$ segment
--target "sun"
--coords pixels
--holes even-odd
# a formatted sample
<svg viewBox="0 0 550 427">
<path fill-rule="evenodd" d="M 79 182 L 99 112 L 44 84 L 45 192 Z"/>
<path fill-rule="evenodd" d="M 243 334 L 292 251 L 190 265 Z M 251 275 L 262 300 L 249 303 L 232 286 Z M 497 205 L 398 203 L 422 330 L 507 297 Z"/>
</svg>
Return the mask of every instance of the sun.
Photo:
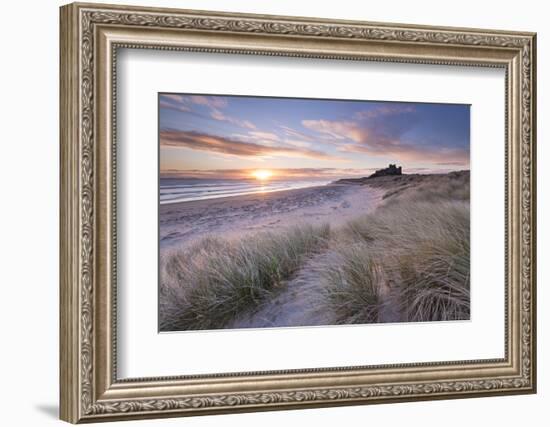
<svg viewBox="0 0 550 427">
<path fill-rule="evenodd" d="M 257 179 L 261 181 L 265 181 L 272 177 L 273 176 L 273 172 L 269 170 L 262 169 L 260 170 L 256 170 L 252 172 L 252 176 Z"/>
</svg>

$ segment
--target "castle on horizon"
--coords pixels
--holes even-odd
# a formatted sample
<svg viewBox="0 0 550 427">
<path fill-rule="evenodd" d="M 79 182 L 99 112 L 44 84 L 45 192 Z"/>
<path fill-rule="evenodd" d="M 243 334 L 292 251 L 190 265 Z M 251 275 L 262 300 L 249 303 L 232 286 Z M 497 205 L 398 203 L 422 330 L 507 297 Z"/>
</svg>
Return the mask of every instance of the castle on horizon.
<svg viewBox="0 0 550 427">
<path fill-rule="evenodd" d="M 402 168 L 401 166 L 397 167 L 396 164 L 389 164 L 389 167 L 387 168 L 377 170 L 372 174 L 368 177 L 371 178 L 384 176 L 401 175 L 402 175 Z"/>
</svg>

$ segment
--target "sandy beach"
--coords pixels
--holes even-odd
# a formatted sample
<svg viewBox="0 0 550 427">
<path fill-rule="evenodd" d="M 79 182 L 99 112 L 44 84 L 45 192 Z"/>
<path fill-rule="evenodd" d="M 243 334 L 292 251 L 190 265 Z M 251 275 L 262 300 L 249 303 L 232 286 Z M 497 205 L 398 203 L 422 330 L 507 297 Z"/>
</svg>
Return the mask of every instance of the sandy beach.
<svg viewBox="0 0 550 427">
<path fill-rule="evenodd" d="M 322 186 L 162 205 L 160 211 L 161 266 L 162 272 L 161 299 L 161 330 L 227 329 L 308 326 L 446 320 L 466 320 L 469 316 L 469 171 L 437 175 L 408 175 L 346 180 Z"/>
<path fill-rule="evenodd" d="M 161 251 L 170 248 L 181 248 L 206 235 L 219 235 L 225 238 L 239 237 L 260 231 L 273 231 L 295 225 L 304 224 L 314 225 L 328 223 L 332 226 L 337 226 L 357 216 L 371 212 L 378 206 L 382 199 L 385 190 L 351 184 L 328 184 L 330 185 L 264 193 L 160 205 L 160 243 Z"/>
</svg>

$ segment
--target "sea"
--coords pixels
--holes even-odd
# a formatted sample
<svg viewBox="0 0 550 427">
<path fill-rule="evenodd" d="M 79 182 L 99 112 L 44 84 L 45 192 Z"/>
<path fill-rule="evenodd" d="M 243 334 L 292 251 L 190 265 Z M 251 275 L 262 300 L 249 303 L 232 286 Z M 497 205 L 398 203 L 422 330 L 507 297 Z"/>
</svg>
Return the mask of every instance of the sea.
<svg viewBox="0 0 550 427">
<path fill-rule="evenodd" d="M 307 180 L 278 180 L 260 181 L 256 179 L 244 180 L 229 180 L 182 178 L 160 178 L 160 204 L 167 204 L 210 199 L 260 193 L 264 193 L 326 185 L 333 181 Z"/>
</svg>

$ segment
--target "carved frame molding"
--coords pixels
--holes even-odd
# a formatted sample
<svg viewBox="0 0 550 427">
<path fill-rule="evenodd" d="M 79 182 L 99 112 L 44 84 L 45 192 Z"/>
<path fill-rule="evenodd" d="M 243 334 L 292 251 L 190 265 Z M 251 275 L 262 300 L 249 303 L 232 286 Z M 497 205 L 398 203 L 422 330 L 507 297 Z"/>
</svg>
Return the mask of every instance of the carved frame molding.
<svg viewBox="0 0 550 427">
<path fill-rule="evenodd" d="M 84 4 L 72 4 L 61 8 L 61 388 L 61 419 L 74 422 L 338 405 L 534 392 L 536 380 L 535 301 L 535 34 L 328 20 Z M 116 50 L 121 47 L 309 57 L 339 59 L 504 67 L 507 72 L 507 206 L 507 263 L 510 267 L 507 277 L 506 356 L 503 360 L 476 361 L 373 367 L 358 367 L 180 378 L 116 380 L 116 286 L 104 284 L 103 278 L 110 277 L 116 283 L 116 188 L 113 178 L 116 168 L 116 156 L 112 149 L 116 127 Z M 193 392 L 193 386 L 201 382 L 211 387 L 208 392 Z M 272 387 L 258 384 L 267 377 L 273 376 Z M 283 386 L 289 378 L 301 386 Z M 350 378 L 348 383 L 334 380 L 339 377 Z M 177 37 L 192 37 L 180 44 Z M 161 42 L 165 35 L 171 43 Z"/>
</svg>

